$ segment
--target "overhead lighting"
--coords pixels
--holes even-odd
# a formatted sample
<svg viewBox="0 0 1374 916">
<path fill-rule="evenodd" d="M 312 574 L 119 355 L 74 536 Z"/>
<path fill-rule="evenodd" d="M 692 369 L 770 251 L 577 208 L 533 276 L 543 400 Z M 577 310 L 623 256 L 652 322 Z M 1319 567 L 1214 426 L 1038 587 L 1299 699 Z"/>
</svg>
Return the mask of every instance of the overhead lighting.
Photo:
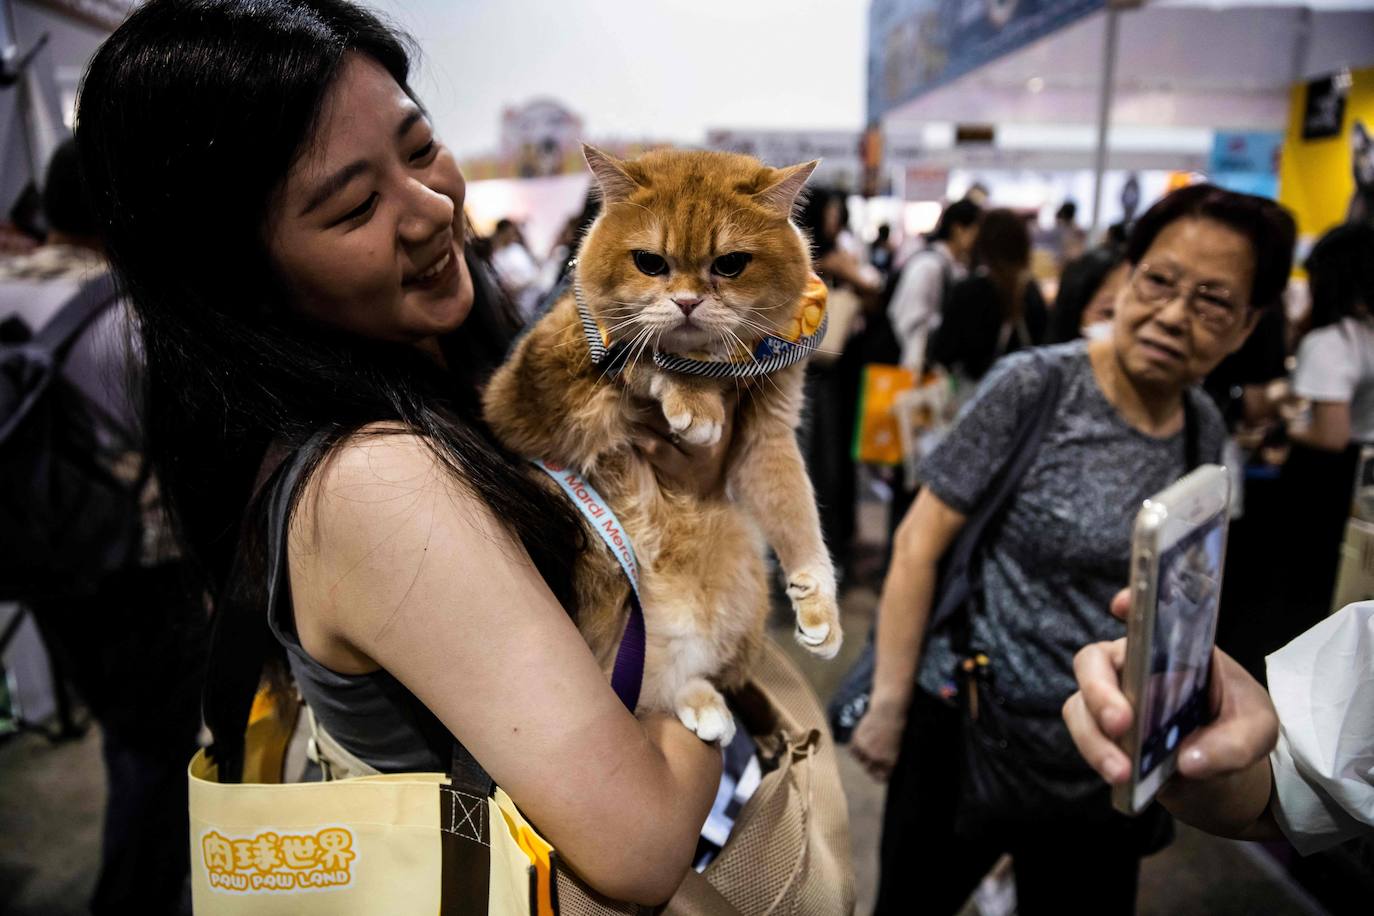
<svg viewBox="0 0 1374 916">
<path fill-rule="evenodd" d="M 1029 92 L 1034 93 L 1040 93 L 1045 87 L 1045 81 L 1042 77 L 1034 76 L 1027 80 L 1026 87 Z"/>
</svg>

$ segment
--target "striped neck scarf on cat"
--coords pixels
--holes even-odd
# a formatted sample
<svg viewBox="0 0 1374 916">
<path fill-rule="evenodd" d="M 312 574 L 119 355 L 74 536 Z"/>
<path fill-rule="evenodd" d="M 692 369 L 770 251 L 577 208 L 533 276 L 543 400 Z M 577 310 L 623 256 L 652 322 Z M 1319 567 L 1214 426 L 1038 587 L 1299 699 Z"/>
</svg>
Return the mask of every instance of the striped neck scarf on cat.
<svg viewBox="0 0 1374 916">
<path fill-rule="evenodd" d="M 735 347 L 728 353 L 720 354 L 703 351 L 681 354 L 652 351 L 653 364 L 661 370 L 713 378 L 743 378 L 763 376 L 793 365 L 813 352 L 823 340 L 828 319 L 826 312 L 827 290 L 822 280 L 813 273 L 808 280 L 786 331 L 768 335 Z M 625 343 L 611 343 L 609 333 L 599 324 L 586 305 L 579 285 L 574 282 L 573 287 L 582 327 L 590 349 L 593 365 L 606 367 L 607 373 L 614 374 L 622 369 L 629 354 Z"/>
</svg>

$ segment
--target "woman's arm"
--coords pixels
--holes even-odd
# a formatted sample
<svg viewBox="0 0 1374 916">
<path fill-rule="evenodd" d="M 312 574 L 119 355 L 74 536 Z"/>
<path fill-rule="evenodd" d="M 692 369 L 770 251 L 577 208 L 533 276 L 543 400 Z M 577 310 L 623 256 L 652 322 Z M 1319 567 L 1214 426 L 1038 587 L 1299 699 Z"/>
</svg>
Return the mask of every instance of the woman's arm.
<svg viewBox="0 0 1374 916">
<path fill-rule="evenodd" d="M 875 778 L 885 780 L 896 760 L 915 681 L 915 674 L 934 594 L 938 562 L 967 519 L 928 490 L 924 488 L 897 529 L 889 571 L 883 586 L 878 613 L 873 690 L 869 709 L 856 728 L 851 743 L 853 753 Z"/>
<path fill-rule="evenodd" d="M 442 468 L 420 438 L 396 434 L 360 437 L 338 449 L 312 478 L 293 521 L 290 548 L 293 597 L 302 644 L 319 660 L 380 666 L 401 681 L 455 734 L 588 883 L 610 897 L 649 904 L 671 896 L 690 864 L 700 830 L 719 782 L 720 754 L 669 717 L 634 718 L 619 702 L 584 642 L 519 545 L 485 505 Z"/>
<path fill-rule="evenodd" d="M 1317 401 L 1312 403 L 1310 421 L 1297 421 L 1289 424 L 1289 437 L 1295 442 L 1316 449 L 1334 452 L 1344 451 L 1350 445 L 1351 435 L 1350 403 L 1346 402 L 1329 402 Z"/>
</svg>

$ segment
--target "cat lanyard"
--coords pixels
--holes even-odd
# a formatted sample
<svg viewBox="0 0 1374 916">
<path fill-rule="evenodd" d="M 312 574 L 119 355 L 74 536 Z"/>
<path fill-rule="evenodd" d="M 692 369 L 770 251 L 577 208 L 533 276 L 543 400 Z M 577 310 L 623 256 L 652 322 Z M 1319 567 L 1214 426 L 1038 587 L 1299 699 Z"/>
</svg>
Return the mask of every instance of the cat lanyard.
<svg viewBox="0 0 1374 916">
<path fill-rule="evenodd" d="M 661 370 L 709 378 L 746 378 L 767 375 L 797 363 L 818 348 L 824 338 L 828 319 L 826 311 L 827 290 L 821 279 L 812 273 L 797 304 L 790 328 L 786 331 L 765 336 L 751 344 L 738 346 L 733 352 L 723 355 L 706 352 L 682 355 L 652 350 L 652 361 Z M 589 347 L 593 365 L 598 366 L 605 364 L 609 373 L 613 374 L 622 370 L 631 350 L 624 342 L 612 343 L 608 332 L 600 326 L 586 304 L 579 284 L 574 281 L 572 285 L 583 331 Z"/>
<path fill-rule="evenodd" d="M 630 584 L 630 615 L 615 661 L 611 682 L 612 688 L 632 714 L 638 703 L 645 659 L 646 629 L 639 592 L 638 565 L 629 537 L 608 504 L 584 477 L 572 470 L 535 459 L 534 463 L 554 480 L 572 501 L 618 561 Z"/>
</svg>

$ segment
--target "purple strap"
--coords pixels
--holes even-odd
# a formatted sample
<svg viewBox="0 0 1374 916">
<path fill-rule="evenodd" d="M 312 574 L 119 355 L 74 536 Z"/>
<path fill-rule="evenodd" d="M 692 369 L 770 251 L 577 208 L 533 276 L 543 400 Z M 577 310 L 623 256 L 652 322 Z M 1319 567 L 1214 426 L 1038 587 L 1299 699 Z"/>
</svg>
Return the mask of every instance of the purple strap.
<svg viewBox="0 0 1374 916">
<path fill-rule="evenodd" d="M 632 590 L 630 597 L 631 612 L 617 654 L 612 674 L 611 683 L 613 690 L 632 714 L 636 709 L 641 688 L 645 660 L 646 644 L 645 622 L 637 591 Z"/>
<path fill-rule="evenodd" d="M 591 484 L 575 471 L 535 459 L 534 463 L 554 480 L 569 497 L 620 564 L 631 586 L 630 603 L 631 611 L 614 664 L 611 681 L 612 688 L 627 708 L 634 713 L 641 690 L 646 648 L 646 631 L 639 590 L 637 561 L 628 535 L 609 506 Z"/>
</svg>

